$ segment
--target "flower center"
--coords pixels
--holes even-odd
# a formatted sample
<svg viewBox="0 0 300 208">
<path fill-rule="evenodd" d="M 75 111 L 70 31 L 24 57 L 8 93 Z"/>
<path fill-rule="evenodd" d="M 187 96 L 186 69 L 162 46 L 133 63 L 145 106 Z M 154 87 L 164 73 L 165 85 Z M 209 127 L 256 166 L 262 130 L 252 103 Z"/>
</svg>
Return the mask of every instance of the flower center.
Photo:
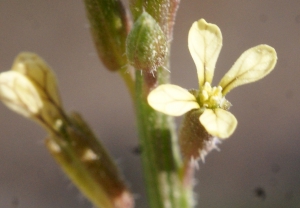
<svg viewBox="0 0 300 208">
<path fill-rule="evenodd" d="M 229 101 L 226 100 L 222 93 L 222 87 L 220 86 L 211 87 L 210 83 L 206 82 L 203 87 L 202 90 L 199 95 L 200 102 L 200 106 L 204 106 L 203 107 L 212 109 L 217 108 L 221 108 L 227 110 L 228 110 L 231 105 Z"/>
</svg>

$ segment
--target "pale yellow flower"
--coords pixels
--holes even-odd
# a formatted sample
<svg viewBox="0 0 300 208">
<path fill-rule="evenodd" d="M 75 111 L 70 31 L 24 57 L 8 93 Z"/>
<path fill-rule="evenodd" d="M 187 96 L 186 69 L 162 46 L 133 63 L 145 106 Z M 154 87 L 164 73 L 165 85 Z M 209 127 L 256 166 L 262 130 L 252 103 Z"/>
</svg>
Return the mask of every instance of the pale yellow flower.
<svg viewBox="0 0 300 208">
<path fill-rule="evenodd" d="M 62 107 L 57 87 L 56 79 L 54 74 L 47 64 L 40 57 L 35 54 L 27 52 L 23 52 L 17 56 L 10 71 L 0 73 L 0 98 L 7 107 L 16 112 L 24 116 L 38 121 L 50 131 L 54 127 L 57 120 L 63 117 Z"/>
<path fill-rule="evenodd" d="M 220 30 L 217 25 L 207 23 L 203 18 L 198 21 L 194 22 L 189 32 L 188 43 L 189 50 L 196 65 L 199 83 L 199 90 L 187 90 L 178 86 L 170 84 L 163 84 L 154 89 L 148 96 L 148 102 L 151 107 L 160 112 L 173 116 L 179 116 L 195 109 L 202 112 L 199 118 L 200 122 L 205 128 L 210 135 L 224 139 L 229 137 L 234 131 L 237 125 L 237 121 L 234 115 L 227 111 L 231 105 L 225 98 L 225 95 L 234 88 L 238 86 L 256 81 L 262 78 L 272 71 L 276 63 L 277 59 L 276 51 L 271 47 L 267 45 L 259 45 L 249 49 L 242 54 L 231 68 L 225 75 L 217 86 L 211 88 L 211 83 L 213 78 L 215 66 L 222 46 L 222 35 Z"/>
</svg>

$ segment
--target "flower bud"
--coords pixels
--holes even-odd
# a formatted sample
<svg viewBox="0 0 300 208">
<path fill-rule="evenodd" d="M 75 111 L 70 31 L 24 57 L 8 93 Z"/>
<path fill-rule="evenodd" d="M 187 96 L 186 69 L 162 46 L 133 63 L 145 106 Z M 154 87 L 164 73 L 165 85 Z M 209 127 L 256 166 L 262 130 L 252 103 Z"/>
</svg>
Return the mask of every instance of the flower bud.
<svg viewBox="0 0 300 208">
<path fill-rule="evenodd" d="M 144 1 L 138 0 L 129 0 L 132 14 L 135 20 L 136 19 L 137 19 L 142 12 L 146 11 L 157 21 L 165 35 L 168 39 L 172 39 L 173 28 L 175 21 L 175 17 L 179 6 L 180 0 L 142 0 Z"/>
<path fill-rule="evenodd" d="M 163 32 L 157 22 L 153 18 L 153 17 L 146 12 L 143 12 L 134 24 L 132 29 L 127 38 L 126 45 L 126 53 L 130 64 L 139 70 L 143 70 L 149 72 L 155 71 L 158 67 L 163 65 L 168 54 L 168 50 L 166 38 Z"/>
<path fill-rule="evenodd" d="M 56 78 L 51 70 L 43 60 L 35 54 L 31 53 L 21 53 L 15 60 L 11 71 L 3 72 L 0 75 L 0 97 L 4 104 L 5 104 L 12 110 L 24 116 L 38 121 L 49 130 L 53 130 L 56 121 L 63 117 L 61 107 L 61 103 L 57 88 Z"/>
<path fill-rule="evenodd" d="M 122 2 L 119 0 L 84 0 L 87 15 L 90 23 L 90 27 L 94 42 L 99 56 L 104 65 L 111 71 L 116 71 L 127 65 L 127 62 L 125 54 L 125 45 L 126 39 L 129 29 L 130 23 Z"/>
</svg>

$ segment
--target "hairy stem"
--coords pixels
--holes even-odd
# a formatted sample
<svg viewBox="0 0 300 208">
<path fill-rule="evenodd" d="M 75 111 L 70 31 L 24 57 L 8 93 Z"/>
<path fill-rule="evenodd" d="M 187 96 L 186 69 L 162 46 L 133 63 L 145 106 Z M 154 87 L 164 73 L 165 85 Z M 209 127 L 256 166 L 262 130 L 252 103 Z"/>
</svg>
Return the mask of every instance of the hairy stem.
<svg viewBox="0 0 300 208">
<path fill-rule="evenodd" d="M 174 123 L 171 118 L 155 111 L 147 104 L 147 95 L 150 89 L 145 80 L 147 76 L 143 76 L 138 70 L 136 76 L 136 98 L 137 118 L 140 142 L 142 153 L 142 160 L 149 202 L 151 208 L 165 208 L 169 207 L 176 208 L 188 208 L 192 207 L 191 186 L 186 186 L 183 181 L 182 174 L 182 163 L 178 148 L 178 143 L 174 128 Z M 165 71 L 161 68 L 157 73 L 163 76 L 158 76 L 159 82 L 165 82 L 168 80 L 168 76 L 164 76 Z"/>
</svg>

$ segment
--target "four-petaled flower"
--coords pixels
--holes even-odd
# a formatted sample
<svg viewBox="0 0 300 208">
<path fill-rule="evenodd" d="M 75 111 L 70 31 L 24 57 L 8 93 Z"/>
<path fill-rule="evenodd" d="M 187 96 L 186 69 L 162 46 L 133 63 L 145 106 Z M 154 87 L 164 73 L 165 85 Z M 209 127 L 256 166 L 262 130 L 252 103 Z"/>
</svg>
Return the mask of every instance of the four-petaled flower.
<svg viewBox="0 0 300 208">
<path fill-rule="evenodd" d="M 194 22 L 189 32 L 188 41 L 188 47 L 197 69 L 199 84 L 199 90 L 186 90 L 176 85 L 166 84 L 160 85 L 148 94 L 148 102 L 150 106 L 156 110 L 172 116 L 180 116 L 194 109 L 201 112 L 199 119 L 201 124 L 205 127 L 206 131 L 213 136 L 223 139 L 228 138 L 234 131 L 237 125 L 237 120 L 228 110 L 231 105 L 224 97 L 229 91 L 238 86 L 259 80 L 271 72 L 275 65 L 277 60 L 276 51 L 271 47 L 267 45 L 259 45 L 249 49 L 243 53 L 228 72 L 224 75 L 217 87 L 211 87 L 211 83 L 213 78 L 215 65 L 222 46 L 222 35 L 220 30 L 217 25 L 207 23 L 203 18 L 198 21 Z"/>
</svg>

